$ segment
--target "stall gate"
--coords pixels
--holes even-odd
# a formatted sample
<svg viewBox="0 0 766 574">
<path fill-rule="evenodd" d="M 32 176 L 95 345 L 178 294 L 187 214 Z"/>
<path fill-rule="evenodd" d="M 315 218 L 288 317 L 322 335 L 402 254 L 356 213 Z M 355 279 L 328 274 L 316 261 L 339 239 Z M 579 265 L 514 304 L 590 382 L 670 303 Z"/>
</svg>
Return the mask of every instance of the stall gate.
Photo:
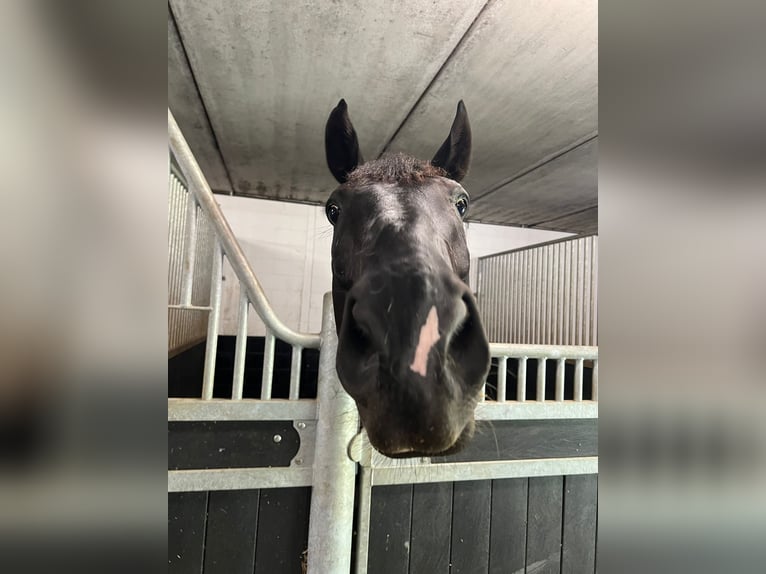
<svg viewBox="0 0 766 574">
<path fill-rule="evenodd" d="M 492 366 L 483 401 L 477 408 L 478 434 L 466 452 L 448 457 L 394 460 L 372 450 L 360 425 L 353 400 L 343 391 L 335 372 L 336 335 L 330 293 L 325 296 L 321 334 L 297 333 L 286 326 L 274 314 L 170 111 L 168 126 L 173 168 L 170 173 L 169 346 L 170 361 L 192 361 L 190 372 L 200 373 L 198 386 L 183 384 L 183 392 L 168 400 L 169 440 L 169 568 L 171 572 L 308 572 L 314 574 L 385 572 L 586 572 L 595 570 L 598 385 L 598 352 L 597 347 L 491 343 Z M 241 294 L 236 338 L 219 337 L 223 257 L 235 271 Z M 248 345 L 247 324 L 252 307 L 264 323 L 267 336 Z M 218 360 L 223 353 L 233 355 L 229 369 Z M 204 342 L 199 344 L 200 324 L 204 324 Z"/>
</svg>

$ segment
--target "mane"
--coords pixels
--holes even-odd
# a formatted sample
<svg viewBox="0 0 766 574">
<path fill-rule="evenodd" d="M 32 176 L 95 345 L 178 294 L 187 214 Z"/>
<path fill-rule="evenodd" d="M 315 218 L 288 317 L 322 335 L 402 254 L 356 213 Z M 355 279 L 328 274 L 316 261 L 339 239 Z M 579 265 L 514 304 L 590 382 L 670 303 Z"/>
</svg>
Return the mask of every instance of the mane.
<svg viewBox="0 0 766 574">
<path fill-rule="evenodd" d="M 442 169 L 433 165 L 429 162 L 415 158 L 406 154 L 397 152 L 385 155 L 378 159 L 367 162 L 358 167 L 348 175 L 347 183 L 354 185 L 362 185 L 376 182 L 391 183 L 402 185 L 410 185 L 422 182 L 428 178 L 446 176 L 446 172 Z"/>
</svg>

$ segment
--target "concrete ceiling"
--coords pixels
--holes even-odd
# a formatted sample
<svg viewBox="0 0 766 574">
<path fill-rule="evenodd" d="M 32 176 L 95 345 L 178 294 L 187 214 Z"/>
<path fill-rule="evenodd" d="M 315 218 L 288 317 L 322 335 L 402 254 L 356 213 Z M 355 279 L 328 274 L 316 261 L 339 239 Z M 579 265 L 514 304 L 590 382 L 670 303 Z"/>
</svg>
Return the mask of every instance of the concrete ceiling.
<svg viewBox="0 0 766 574">
<path fill-rule="evenodd" d="M 403 151 L 429 159 L 447 135 L 459 99 L 465 100 L 473 130 L 473 163 L 463 184 L 473 198 L 468 220 L 581 233 L 597 233 L 598 79 L 597 0 L 483 0 L 394 2 L 379 0 L 268 2 L 260 0 L 171 0 L 168 27 L 168 102 L 215 192 L 321 204 L 336 185 L 326 166 L 324 155 L 324 122 L 339 98 L 345 98 L 366 159 L 388 151 Z"/>
</svg>

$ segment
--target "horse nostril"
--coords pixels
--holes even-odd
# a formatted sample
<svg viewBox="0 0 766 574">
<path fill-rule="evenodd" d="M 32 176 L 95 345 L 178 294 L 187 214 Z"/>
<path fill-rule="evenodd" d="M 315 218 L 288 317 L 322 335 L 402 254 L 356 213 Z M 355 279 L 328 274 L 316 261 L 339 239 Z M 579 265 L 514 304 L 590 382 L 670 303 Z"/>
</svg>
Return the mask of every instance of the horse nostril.
<svg viewBox="0 0 766 574">
<path fill-rule="evenodd" d="M 457 371 L 462 375 L 463 380 L 472 380 L 476 378 L 476 373 L 481 378 L 479 371 L 485 370 L 489 363 L 489 350 L 484 331 L 479 318 L 478 311 L 470 295 L 466 292 L 461 299 L 461 307 L 462 315 L 456 322 L 448 343 L 447 353 L 452 357 L 452 363 Z"/>
</svg>

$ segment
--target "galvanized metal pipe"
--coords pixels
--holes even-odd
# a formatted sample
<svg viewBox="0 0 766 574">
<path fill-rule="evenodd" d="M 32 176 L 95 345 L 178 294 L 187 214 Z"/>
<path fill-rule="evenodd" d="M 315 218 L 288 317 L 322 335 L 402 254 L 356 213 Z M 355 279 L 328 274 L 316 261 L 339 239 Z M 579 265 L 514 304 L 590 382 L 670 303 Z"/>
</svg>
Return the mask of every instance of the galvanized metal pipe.
<svg viewBox="0 0 766 574">
<path fill-rule="evenodd" d="M 205 359 L 203 378 L 202 398 L 206 400 L 212 399 L 213 395 L 217 348 L 218 331 L 220 316 L 222 285 L 222 255 L 220 244 L 216 241 L 214 246 L 211 285 L 210 305 L 211 309 L 208 319 L 208 326 Z"/>
<path fill-rule="evenodd" d="M 539 358 L 538 361 L 536 399 L 539 403 L 545 401 L 545 390 L 546 368 L 547 358 Z"/>
<path fill-rule="evenodd" d="M 191 305 L 191 301 L 194 273 L 194 267 L 196 255 L 197 229 L 197 206 L 193 196 L 190 193 L 188 197 L 184 243 L 183 277 L 181 301 L 183 305 Z"/>
<path fill-rule="evenodd" d="M 557 360 L 556 372 L 555 393 L 555 400 L 560 402 L 564 400 L 564 386 L 565 364 L 565 359 L 562 358 Z"/>
<path fill-rule="evenodd" d="M 357 525 L 357 548 L 355 574 L 367 574 L 369 544 L 369 535 L 371 516 L 372 476 L 372 470 L 366 466 L 360 466 L 359 495 L 359 501 Z"/>
<path fill-rule="evenodd" d="M 518 362 L 517 385 L 517 401 L 522 402 L 526 401 L 526 388 L 527 366 L 527 357 L 525 356 L 520 357 Z"/>
<path fill-rule="evenodd" d="M 301 346 L 293 346 L 292 350 L 290 378 L 289 399 L 294 400 L 299 400 L 302 351 Z"/>
<path fill-rule="evenodd" d="M 234 368 L 232 387 L 232 399 L 241 401 L 243 393 L 244 375 L 246 354 L 249 302 L 246 291 L 241 288 L 239 302 L 238 325 L 236 340 Z"/>
<path fill-rule="evenodd" d="M 342 387 L 338 378 L 335 367 L 337 340 L 331 293 L 326 293 L 324 299 L 317 398 L 318 404 L 318 415 L 309 529 L 308 554 L 308 574 L 350 573 L 351 560 L 354 501 L 354 488 L 356 463 L 348 457 L 348 447 L 360 427 L 355 403 Z"/>
<path fill-rule="evenodd" d="M 576 361 L 574 383 L 574 401 L 583 401 L 583 364 L 584 362 L 582 358 L 578 358 Z"/>
<path fill-rule="evenodd" d="M 494 357 L 506 356 L 510 358 L 518 358 L 523 357 L 556 359 L 560 358 L 594 360 L 598 358 L 598 347 L 592 346 L 550 345 L 520 344 L 500 343 L 490 343 L 489 347 L 491 356 Z"/>
<path fill-rule="evenodd" d="M 592 381 L 592 401 L 598 401 L 598 360 L 595 360 L 593 364 Z"/>
<path fill-rule="evenodd" d="M 246 288 L 249 298 L 258 314 L 268 328 L 279 338 L 293 345 L 299 345 L 305 348 L 319 348 L 320 335 L 296 332 L 285 325 L 274 312 L 242 249 L 215 199 L 202 171 L 193 155 L 170 110 L 168 108 L 168 133 L 170 146 L 181 170 L 194 196 L 209 217 L 232 268 Z"/>
<path fill-rule="evenodd" d="M 275 340 L 274 334 L 267 330 L 265 336 L 262 376 L 261 395 L 261 400 L 270 400 L 272 393 L 273 369 L 274 360 Z"/>
<path fill-rule="evenodd" d="M 498 360 L 497 383 L 497 402 L 506 402 L 507 369 L 507 357 L 500 357 Z"/>
</svg>

